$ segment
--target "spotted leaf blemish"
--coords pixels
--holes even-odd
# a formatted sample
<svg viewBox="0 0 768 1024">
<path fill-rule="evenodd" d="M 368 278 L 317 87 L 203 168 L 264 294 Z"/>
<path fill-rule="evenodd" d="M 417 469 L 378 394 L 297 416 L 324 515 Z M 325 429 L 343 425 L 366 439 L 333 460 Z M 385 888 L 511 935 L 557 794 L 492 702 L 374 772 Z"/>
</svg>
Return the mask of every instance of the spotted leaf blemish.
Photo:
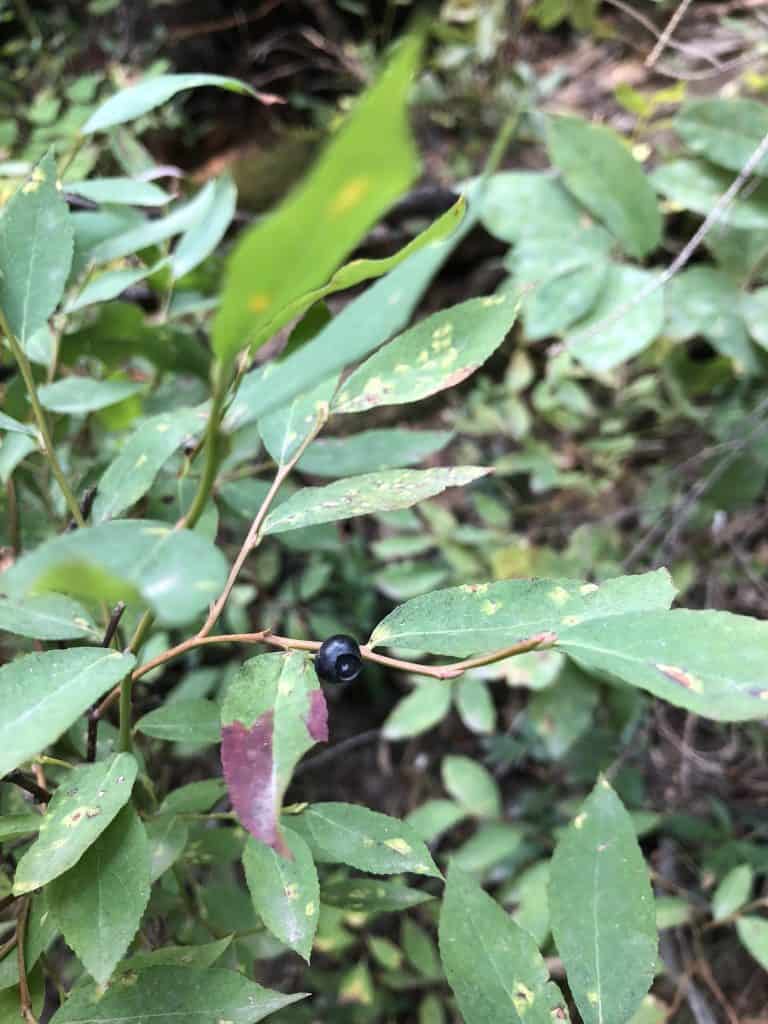
<svg viewBox="0 0 768 1024">
<path fill-rule="evenodd" d="M 249 297 L 247 305 L 249 310 L 254 313 L 262 313 L 271 305 L 271 297 L 265 293 L 255 293 Z"/>
<path fill-rule="evenodd" d="M 366 194 L 370 191 L 371 183 L 370 179 L 364 176 L 359 176 L 347 182 L 336 194 L 329 205 L 328 210 L 330 216 L 337 217 L 347 212 L 357 206 Z"/>
<path fill-rule="evenodd" d="M 570 595 L 566 589 L 561 586 L 558 586 L 549 592 L 550 599 L 556 604 L 561 605 L 568 601 L 570 597 Z"/>
<path fill-rule="evenodd" d="M 392 839 L 384 840 L 385 845 L 392 849 L 400 855 L 405 856 L 412 853 L 412 848 L 403 838 L 396 838 Z"/>
<path fill-rule="evenodd" d="M 703 683 L 699 678 L 679 667 L 657 663 L 654 667 L 672 681 L 693 692 L 701 693 L 703 689 Z"/>
</svg>

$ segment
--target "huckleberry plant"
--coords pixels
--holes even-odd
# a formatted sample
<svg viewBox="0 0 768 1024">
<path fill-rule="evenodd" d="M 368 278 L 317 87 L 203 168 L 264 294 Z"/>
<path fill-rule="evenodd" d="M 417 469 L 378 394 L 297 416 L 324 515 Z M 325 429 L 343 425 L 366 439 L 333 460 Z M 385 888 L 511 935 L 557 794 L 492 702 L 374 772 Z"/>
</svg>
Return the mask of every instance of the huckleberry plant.
<svg viewBox="0 0 768 1024">
<path fill-rule="evenodd" d="M 363 663 L 424 680 L 398 711 L 399 736 L 409 734 L 408 715 L 444 716 L 454 696 L 466 713 L 487 679 L 519 657 L 548 651 L 588 694 L 604 679 L 623 693 L 645 692 L 720 721 L 764 717 L 766 624 L 726 613 L 670 610 L 675 590 L 665 569 L 610 579 L 500 579 L 420 593 L 389 611 L 363 644 L 340 632 L 322 641 L 275 632 L 277 577 L 262 558 L 271 550 L 312 558 L 335 534 L 331 524 L 365 515 L 382 517 L 487 477 L 487 466 L 410 467 L 447 444 L 436 432 L 383 428 L 317 439 L 349 414 L 420 401 L 462 382 L 506 343 L 518 315 L 519 269 L 495 291 L 410 323 L 420 299 L 452 249 L 507 185 L 491 166 L 446 213 L 388 259 L 345 261 L 367 232 L 417 177 L 418 165 L 405 104 L 422 45 L 416 33 L 404 39 L 303 182 L 276 210 L 243 232 L 229 253 L 219 296 L 200 296 L 192 272 L 219 246 L 235 211 L 235 189 L 226 174 L 182 200 L 130 173 L 73 185 L 50 154 L 29 169 L 0 218 L 0 328 L 19 375 L 6 385 L 1 419 L 6 522 L 0 615 L 8 661 L 0 671 L 0 754 L 6 926 L 0 960 L 0 994 L 30 1022 L 39 1017 L 47 981 L 56 1021 L 145 1019 L 170 1012 L 208 1021 L 306 1020 L 355 1008 L 368 1020 L 408 1011 L 404 990 L 422 985 L 430 1014 L 453 1002 L 467 1022 L 565 1020 L 570 1012 L 542 954 L 551 937 L 584 1021 L 630 1021 L 655 976 L 657 945 L 653 895 L 632 819 L 606 777 L 599 779 L 544 865 L 549 879 L 548 916 L 543 933 L 517 923 L 477 881 L 490 836 L 510 856 L 521 840 L 506 817 L 495 778 L 464 755 L 446 755 L 442 778 L 454 801 L 434 801 L 403 821 L 353 802 L 284 803 L 302 755 L 333 732 L 320 682 L 362 684 Z M 250 92 L 246 84 L 214 75 L 150 77 L 108 99 L 85 124 L 79 143 L 93 143 L 188 87 L 211 86 Z M 296 971 L 269 971 L 279 990 L 261 987 L 263 961 L 279 952 L 333 959 L 355 940 L 348 923 L 366 927 L 368 958 L 313 994 L 295 990 Z M 472 858 L 434 859 L 439 834 L 460 820 L 483 821 Z M 401 942 L 417 975 L 409 974 L 393 941 L 370 930 L 380 916 L 425 904 L 420 924 L 405 915 Z M 160 313 L 147 314 L 119 297 L 141 279 L 158 295 Z M 281 356 L 254 364 L 258 349 L 289 322 L 294 330 Z M 377 279 L 333 317 L 323 297 Z M 97 210 L 69 210 L 67 194 L 106 195 Z M 235 862 L 241 862 L 251 900 L 244 902 Z M 223 780 L 209 750 L 220 743 Z M 439 952 L 424 924 L 438 925 Z"/>
</svg>

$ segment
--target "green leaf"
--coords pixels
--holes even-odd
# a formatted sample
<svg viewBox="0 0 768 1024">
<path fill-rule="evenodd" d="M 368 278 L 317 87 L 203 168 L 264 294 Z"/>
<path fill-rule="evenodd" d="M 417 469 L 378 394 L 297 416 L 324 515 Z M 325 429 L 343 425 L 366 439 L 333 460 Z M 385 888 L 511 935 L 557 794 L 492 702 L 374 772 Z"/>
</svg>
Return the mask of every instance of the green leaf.
<svg viewBox="0 0 768 1024">
<path fill-rule="evenodd" d="M 150 872 L 148 844 L 144 827 L 133 808 L 127 805 L 71 869 L 53 881 L 48 892 L 49 907 L 67 943 L 81 960 L 92 977 L 100 984 L 106 983 L 137 931 L 150 895 Z"/>
<path fill-rule="evenodd" d="M 442 492 L 448 487 L 463 486 L 487 474 L 491 470 L 481 467 L 464 466 L 423 470 L 391 470 L 348 478 L 323 487 L 303 488 L 276 508 L 267 517 L 262 531 L 266 534 L 272 534 L 371 513 L 406 508 Z"/>
<path fill-rule="evenodd" d="M 395 609 L 375 628 L 369 642 L 372 647 L 387 645 L 436 654 L 450 655 L 462 658 L 505 647 L 531 636 L 546 632 L 567 633 L 580 622 L 626 612 L 668 608 L 676 592 L 668 572 L 661 569 L 641 575 L 620 577 L 597 584 L 565 579 L 511 580 L 449 588 L 416 598 Z"/>
<path fill-rule="evenodd" d="M 549 882 L 549 861 L 540 861 L 523 871 L 508 891 L 509 898 L 518 904 L 513 916 L 514 921 L 531 934 L 539 947 L 543 947 L 550 932 L 550 924 L 548 894 Z"/>
<path fill-rule="evenodd" d="M 452 234 L 413 253 L 380 281 L 344 307 L 319 334 L 297 350 L 281 359 L 270 376 L 269 389 L 262 387 L 263 371 L 258 369 L 246 374 L 224 420 L 224 430 L 231 431 L 260 418 L 349 364 L 362 358 L 407 324 L 427 286 L 444 262 L 477 221 L 479 204 L 474 193 L 470 202 L 470 213 Z"/>
<path fill-rule="evenodd" d="M 559 181 L 549 173 L 524 171 L 504 171 L 491 176 L 481 200 L 480 218 L 486 230 L 500 240 L 513 244 L 542 237 L 569 236 L 578 230 L 584 213 Z"/>
<path fill-rule="evenodd" d="M 382 727 L 382 736 L 389 741 L 397 741 L 419 735 L 437 725 L 447 714 L 451 704 L 451 686 L 445 682 L 438 680 L 427 680 L 419 683 L 412 692 L 398 702 L 388 716 Z"/>
<path fill-rule="evenodd" d="M 213 347 L 216 355 L 227 364 L 246 344 L 263 341 L 297 311 L 295 301 L 320 288 L 383 212 L 403 193 L 416 176 L 418 164 L 407 123 L 406 104 L 410 84 L 419 62 L 422 40 L 418 34 L 405 38 L 377 82 L 366 92 L 303 183 L 278 208 L 243 235 L 228 263 L 221 303 L 214 322 Z M 254 282 L 254 267 L 260 268 Z"/>
<path fill-rule="evenodd" d="M 166 205 L 173 197 L 152 182 L 117 176 L 118 177 L 93 178 L 83 181 L 67 182 L 65 190 L 97 203 L 124 205 L 136 205 L 153 207 Z"/>
<path fill-rule="evenodd" d="M 62 595 L 51 594 L 19 599 L 0 597 L 0 629 L 33 639 L 50 640 L 79 639 L 100 640 L 103 630 L 98 630 L 90 616 L 78 603 Z"/>
<path fill-rule="evenodd" d="M 228 175 L 223 175 L 213 181 L 213 188 L 209 194 L 208 205 L 198 220 L 189 227 L 178 241 L 170 260 L 173 279 L 178 280 L 201 264 L 216 248 L 224 236 L 236 212 L 237 191 L 236 186 Z"/>
<path fill-rule="evenodd" d="M 747 950 L 764 969 L 768 971 L 768 920 L 755 916 L 743 916 L 737 920 L 736 927 L 739 938 Z"/>
<path fill-rule="evenodd" d="M 55 792 L 49 804 L 38 838 L 19 861 L 14 879 L 14 893 L 19 895 L 39 888 L 72 868 L 103 832 L 130 798 L 137 771 L 137 763 L 131 754 L 119 753 L 102 762 L 78 766 L 70 770 L 65 781 Z"/>
<path fill-rule="evenodd" d="M 408 872 L 436 877 L 441 876 L 429 852 L 412 827 L 401 821 L 358 805 L 330 802 L 312 804 L 300 814 L 291 818 L 292 827 L 305 837 L 317 862 L 343 863 L 372 874 L 397 874 Z"/>
<path fill-rule="evenodd" d="M 526 337 L 530 340 L 540 340 L 563 332 L 575 322 L 590 312 L 606 283 L 610 267 L 609 259 L 612 239 L 604 229 L 579 222 L 568 231 L 561 228 L 549 235 L 526 233 L 515 248 L 507 264 L 513 269 L 516 286 L 523 295 L 523 309 Z"/>
<path fill-rule="evenodd" d="M 533 694 L 527 705 L 527 718 L 547 757 L 553 760 L 560 760 L 580 738 L 586 733 L 593 721 L 594 713 L 599 697 L 598 689 L 593 682 L 573 664 L 566 662 L 554 685 L 549 686 Z"/>
<path fill-rule="evenodd" d="M 413 889 L 397 881 L 378 879 L 354 878 L 333 882 L 323 885 L 321 895 L 323 904 L 341 908 L 349 912 L 372 914 L 406 910 L 435 898 L 428 893 Z"/>
<path fill-rule="evenodd" d="M 482 679 L 466 677 L 457 681 L 454 691 L 454 698 L 457 710 L 465 726 L 471 731 L 477 734 L 490 734 L 495 731 L 496 721 L 496 710 L 488 687 Z"/>
<path fill-rule="evenodd" d="M 184 852 L 189 836 L 187 824 L 174 815 L 165 815 L 147 823 L 146 829 L 149 846 L 151 882 L 154 882 L 168 870 Z"/>
<path fill-rule="evenodd" d="M 591 333 L 597 325 L 617 314 L 620 309 L 630 304 L 637 294 L 656 279 L 653 273 L 625 265 L 613 264 L 609 268 L 605 284 L 589 315 L 575 326 L 564 340 L 571 355 L 591 372 L 603 372 L 613 369 L 644 350 L 661 334 L 664 321 L 664 291 L 660 288 L 604 327 Z"/>
<path fill-rule="evenodd" d="M 432 843 L 445 831 L 451 828 L 466 817 L 466 813 L 463 808 L 453 801 L 442 799 L 435 799 L 427 801 L 408 815 L 405 820 L 425 842 Z"/>
<path fill-rule="evenodd" d="M 557 1017 L 549 1011 L 564 1005 L 555 986 L 550 982 L 545 964 L 531 936 L 516 924 L 500 906 L 478 886 L 471 877 L 452 864 L 449 868 L 439 924 L 439 940 L 440 954 L 447 979 L 454 993 L 463 1019 L 468 1024 L 549 1024 Z M 559 1018 L 567 1020 L 567 1010 Z"/>
<path fill-rule="evenodd" d="M 551 862 L 549 898 L 553 934 L 566 971 L 568 983 L 585 1024 L 628 1020 L 639 1006 L 654 977 L 657 955 L 657 936 L 653 896 L 648 873 L 637 840 L 631 818 L 606 780 L 601 779 L 559 842 Z"/>
<path fill-rule="evenodd" d="M 23 343 L 45 324 L 62 297 L 72 261 L 73 245 L 73 228 L 67 204 L 57 187 L 55 158 L 49 153 L 34 167 L 26 181 L 3 208 L 0 218 L 0 307 L 12 333 Z"/>
<path fill-rule="evenodd" d="M 255 909 L 268 929 L 281 941 L 309 962 L 319 914 L 320 899 L 318 878 L 311 852 L 303 837 L 284 827 L 282 836 L 290 852 L 290 859 L 280 856 L 275 850 L 250 836 L 246 843 L 243 860 L 247 883 Z"/>
<path fill-rule="evenodd" d="M 764 680 L 764 668 L 768 654 L 768 622 L 724 612 L 677 609 L 672 611 L 632 612 L 576 626 L 563 635 L 557 646 L 589 672 L 597 672 L 637 687 L 702 716 L 721 721 L 736 721 L 764 718 L 768 693 Z"/>
<path fill-rule="evenodd" d="M 547 145 L 552 162 L 562 173 L 566 186 L 591 212 L 604 222 L 631 256 L 641 260 L 657 247 L 661 239 L 662 221 L 655 195 L 643 170 L 619 136 L 607 126 L 592 124 L 579 118 L 559 116 L 548 119 Z"/>
<path fill-rule="evenodd" d="M 729 274 L 707 265 L 701 265 L 681 271 L 665 287 L 665 302 L 666 318 L 664 334 L 676 340 L 687 340 L 698 335 L 705 337 L 719 353 L 733 360 L 735 373 L 756 372 L 760 366 L 748 337 L 741 307 L 742 298 L 748 301 L 750 297 L 743 295 L 736 282 Z"/>
<path fill-rule="evenodd" d="M 93 246 L 89 252 L 89 262 L 103 263 L 122 258 L 163 242 L 201 223 L 209 214 L 216 187 L 215 181 L 210 181 L 188 202 L 178 203 L 163 217 L 150 220 L 144 220 L 115 235 L 111 235 Z"/>
<path fill-rule="evenodd" d="M 73 415 L 86 415 L 93 411 L 106 408 L 144 390 L 141 383 L 124 380 L 97 380 L 86 377 L 69 377 L 38 388 L 38 397 L 44 408 L 54 412 Z"/>
<path fill-rule="evenodd" d="M 158 814 L 202 813 L 207 811 L 224 796 L 226 789 L 223 779 L 213 778 L 190 783 L 173 790 L 166 796 L 158 810 Z"/>
<path fill-rule="evenodd" d="M 741 294 L 741 311 L 752 339 L 765 350 L 768 350 L 768 287 L 764 287 L 748 294 Z"/>
<path fill-rule="evenodd" d="M 181 946 L 167 946 L 136 954 L 122 961 L 117 968 L 121 974 L 131 971 L 141 971 L 147 968 L 165 965 L 204 968 L 212 966 L 231 945 L 232 935 L 205 944 Z"/>
<path fill-rule="evenodd" d="M 222 762 L 231 802 L 242 823 L 255 838 L 272 847 L 281 855 L 288 856 L 279 826 L 282 799 L 298 761 L 317 741 L 327 741 L 327 708 L 312 662 L 304 653 L 266 654 L 250 659 L 243 664 L 228 688 L 221 713 Z"/>
<path fill-rule="evenodd" d="M 149 491 L 159 470 L 176 449 L 186 440 L 199 434 L 206 425 L 206 414 L 202 409 L 180 408 L 147 419 L 135 430 L 120 452 L 101 476 L 92 512 L 92 521 L 97 523 L 113 518 L 131 507 Z"/>
<path fill-rule="evenodd" d="M 518 853 L 523 840 L 523 830 L 520 826 L 503 822 L 490 822 L 480 827 L 476 833 L 467 840 L 453 853 L 453 862 L 464 871 L 474 874 L 483 875 L 500 862 L 513 857 Z"/>
<path fill-rule="evenodd" d="M 235 78 L 211 74 L 168 74 L 155 76 L 123 89 L 102 103 L 88 119 L 81 129 L 82 134 L 86 135 L 134 120 L 168 101 L 180 91 L 207 86 L 213 86 L 230 91 L 253 96 L 257 95 L 251 86 Z"/>
<path fill-rule="evenodd" d="M 19 433 L 35 439 L 39 436 L 36 428 L 30 424 L 22 423 L 0 411 L 0 430 L 2 430 L 14 433 Z"/>
<path fill-rule="evenodd" d="M 702 161 L 690 159 L 677 159 L 657 167 L 650 176 L 653 186 L 672 203 L 679 208 L 691 210 L 703 216 L 709 213 L 732 183 L 733 174 Z M 729 206 L 724 220 L 730 228 L 765 229 L 768 225 L 768 183 L 762 181 L 757 187 L 749 190 L 745 198 L 738 199 Z"/>
<path fill-rule="evenodd" d="M 709 98 L 691 100 L 684 104 L 675 116 L 674 123 L 675 130 L 691 151 L 721 166 L 739 172 L 768 131 L 768 111 L 763 103 L 751 99 L 734 97 L 726 99 Z M 768 175 L 768 158 L 764 158 L 753 173 Z"/>
<path fill-rule="evenodd" d="M 207 380 L 210 360 L 209 354 L 196 337 L 184 331 L 165 325 L 148 325 L 143 310 L 133 304 L 116 301 L 101 306 L 85 327 L 62 337 L 60 346 L 61 360 L 71 366 L 83 357 L 95 358 L 109 368 L 121 367 L 126 359 L 138 357 L 146 359 L 159 369 L 181 371 Z"/>
<path fill-rule="evenodd" d="M 35 814 L 13 814 L 0 816 L 0 843 L 39 831 L 43 820 L 42 816 Z"/>
<path fill-rule="evenodd" d="M 194 744 L 211 744 L 220 742 L 221 735 L 219 706 L 212 701 L 204 699 L 175 700 L 172 704 L 165 704 L 140 718 L 134 727 L 137 731 L 157 739 Z"/>
<path fill-rule="evenodd" d="M 297 464 L 300 471 L 323 477 L 344 477 L 371 471 L 378 471 L 406 467 L 417 463 L 441 450 L 451 441 L 454 435 L 447 431 L 424 431 L 395 428 L 370 430 L 341 438 L 320 438 L 313 443 Z"/>
<path fill-rule="evenodd" d="M 25 964 L 28 972 L 36 964 L 41 954 L 50 946 L 56 935 L 56 925 L 48 909 L 45 893 L 39 893 L 32 897 L 27 924 L 27 931 L 25 943 Z M 0 991 L 12 986 L 17 986 L 19 978 L 17 949 L 13 948 L 0 961 Z"/>
<path fill-rule="evenodd" d="M 510 296 L 498 294 L 478 299 L 472 299 L 427 318 L 389 343 L 373 355 L 347 378 L 332 405 L 333 413 L 356 413 L 380 406 L 413 402 L 459 383 L 472 374 L 503 341 L 515 320 L 518 305 Z"/>
<path fill-rule="evenodd" d="M 400 938 L 402 948 L 407 958 L 415 969 L 423 976 L 429 978 L 441 978 L 442 972 L 437 949 L 430 935 L 414 921 L 408 917 L 404 917 L 402 921 Z"/>
<path fill-rule="evenodd" d="M 22 656 L 0 668 L 0 691 L 3 695 L 3 714 L 0 723 L 0 777 L 36 755 L 55 740 L 94 702 L 129 672 L 135 663 L 135 657 L 100 648 L 71 648 Z"/>
<path fill-rule="evenodd" d="M 234 1024 L 252 1024 L 305 997 L 306 993 L 287 995 L 263 987 L 235 972 L 216 968 L 159 966 L 144 969 L 131 979 L 131 984 L 116 984 L 104 992 L 95 986 L 85 986 L 75 989 L 51 1019 L 52 1024 L 150 1024 L 158 1018 L 179 1018 L 191 1024 L 219 1024 L 223 1021 L 230 1021 Z"/>
<path fill-rule="evenodd" d="M 32 451 L 39 450 L 39 445 L 33 438 L 20 433 L 14 433 L 3 439 L 0 445 L 0 478 L 3 483 L 7 483 L 15 469 Z"/>
<path fill-rule="evenodd" d="M 9 597 L 22 597 L 31 593 L 53 590 L 98 600 L 136 600 L 138 594 L 152 610 L 162 625 L 184 625 L 207 607 L 224 586 L 228 566 L 221 552 L 194 530 L 174 530 L 165 523 L 151 520 L 127 520 L 104 523 L 51 538 L 20 558 L 3 576 L 4 588 Z"/>
<path fill-rule="evenodd" d="M 499 817 L 501 813 L 501 795 L 496 781 L 482 765 L 468 757 L 456 755 L 449 755 L 442 760 L 441 773 L 444 786 L 451 796 L 457 801 L 467 814 L 483 818 L 492 818 Z"/>
<path fill-rule="evenodd" d="M 279 466 L 287 464 L 315 427 L 321 412 L 327 409 L 338 383 L 338 376 L 332 376 L 310 391 L 296 397 L 284 407 L 276 410 L 259 420 L 259 430 L 264 446 Z M 264 386 L 269 388 L 269 371 L 275 364 L 267 364 L 264 373 Z"/>
<path fill-rule="evenodd" d="M 109 270 L 101 274 L 89 282 L 80 293 L 65 305 L 65 313 L 71 313 L 90 306 L 115 299 L 127 289 L 150 276 L 167 264 L 167 260 L 161 260 L 153 266 L 143 266 L 137 269 L 129 269 Z"/>
<path fill-rule="evenodd" d="M 729 917 L 748 901 L 751 892 L 754 879 L 754 871 L 750 864 L 741 864 L 731 869 L 720 882 L 712 898 L 712 910 L 714 921 L 720 921 Z"/>
</svg>

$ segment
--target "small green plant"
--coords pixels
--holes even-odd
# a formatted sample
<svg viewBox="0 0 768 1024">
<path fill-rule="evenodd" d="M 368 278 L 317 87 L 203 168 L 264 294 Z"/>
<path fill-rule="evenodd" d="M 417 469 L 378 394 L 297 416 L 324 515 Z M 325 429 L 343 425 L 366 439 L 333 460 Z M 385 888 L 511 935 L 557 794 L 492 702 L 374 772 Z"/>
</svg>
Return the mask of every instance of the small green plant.
<svg viewBox="0 0 768 1024">
<path fill-rule="evenodd" d="M 563 335 L 537 399 L 543 415 L 593 416 L 578 374 L 601 380 L 659 340 L 665 316 L 659 292 L 607 330 L 594 330 L 653 280 L 638 264 L 658 246 L 663 223 L 653 187 L 639 165 L 613 133 L 571 118 L 549 118 L 547 144 L 561 175 L 489 173 L 398 253 L 381 260 L 346 258 L 419 173 L 405 106 L 422 41 L 406 36 L 303 182 L 276 210 L 244 231 L 227 257 L 220 289 L 201 268 L 228 232 L 237 197 L 227 176 L 177 199 L 126 158 L 122 175 L 72 181 L 48 154 L 24 178 L 0 218 L 0 325 L 16 374 L 5 387 L 0 472 L 6 485 L 1 624 L 14 655 L 0 671 L 0 755 L 4 904 L 14 910 L 0 957 L 1 1012 L 35 1021 L 48 975 L 57 992 L 53 1022 L 146 1020 L 171 1013 L 206 1022 L 414 1019 L 411 991 L 420 990 L 419 1022 L 439 1022 L 456 1009 L 467 1023 L 567 1021 L 569 1007 L 543 956 L 552 937 L 574 1003 L 586 1024 L 635 1020 L 657 971 L 657 908 L 638 838 L 643 826 L 583 754 L 590 796 L 561 808 L 571 824 L 544 819 L 545 840 L 508 821 L 497 782 L 486 767 L 456 751 L 444 754 L 440 776 L 448 796 L 427 800 L 403 822 L 374 808 L 339 801 L 285 802 L 302 756 L 328 739 L 333 717 L 320 682 L 365 686 L 362 669 L 400 672 L 417 685 L 388 718 L 383 734 L 396 741 L 436 726 L 453 704 L 470 730 L 492 735 L 496 713 L 487 683 L 499 675 L 538 688 L 526 710 L 525 741 L 538 758 L 555 760 L 586 742 L 599 701 L 616 734 L 630 735 L 645 693 L 714 721 L 733 722 L 765 718 L 768 625 L 745 615 L 671 608 L 676 590 L 666 569 L 595 579 L 592 572 L 466 582 L 464 542 L 482 544 L 509 529 L 507 511 L 479 485 L 476 502 L 488 528 L 469 537 L 440 505 L 424 505 L 428 531 L 407 510 L 447 490 L 485 480 L 490 466 L 411 466 L 447 446 L 446 432 L 367 426 L 373 411 L 427 399 L 465 381 L 502 347 L 521 311 L 526 339 Z M 365 514 L 391 525 L 377 552 L 420 556 L 439 537 L 453 555 L 438 583 L 389 574 L 382 591 L 412 588 L 360 645 L 344 632 L 379 618 L 365 585 L 342 622 L 338 604 L 319 608 L 307 624 L 298 613 L 339 572 L 354 578 L 360 552 L 329 525 Z M 510 244 L 510 275 L 497 290 L 409 324 L 424 292 L 458 241 L 480 220 Z M 248 92 L 242 83 L 212 75 L 160 75 L 123 90 L 93 111 L 80 132 L 85 145 L 149 112 L 185 88 L 211 86 Z M 749 904 L 753 872 L 741 861 L 714 893 L 712 924 L 735 923 L 746 947 L 765 960 L 765 921 L 738 913 Z M 739 315 L 711 341 L 739 373 L 759 364 Z M 533 377 L 522 352 L 508 370 L 510 429 L 527 434 L 517 395 Z M 697 196 L 689 163 L 658 168 L 653 180 L 668 197 Z M 299 989 L 295 966 L 263 987 L 260 964 L 288 950 L 313 963 Z M 445 866 L 435 850 L 442 833 L 468 820 L 478 828 Z M 223 773 L 188 781 L 184 766 L 220 744 Z M 352 945 L 363 924 L 363 958 L 340 975 L 321 969 Z M 281 589 L 274 561 L 297 553 L 302 572 L 297 585 Z M 503 862 L 518 867 L 493 898 L 478 881 Z M 488 744 L 491 761 L 513 763 L 520 750 L 502 734 Z M 378 278 L 333 317 L 325 297 Z M 290 338 L 278 356 L 254 363 L 258 349 L 292 323 Z M 680 115 L 696 146 L 709 119 L 697 107 Z M 395 911 L 403 916 L 398 944 L 370 926 Z M 360 413 L 367 429 L 322 439 L 323 430 Z M 120 297 L 139 283 L 147 289 L 148 312 Z M 468 422 L 480 436 L 489 425 L 470 401 Z M 75 956 L 45 957 L 59 935 Z M 66 193 L 89 199 L 94 209 L 70 211 Z M 275 649 L 244 657 L 249 646 Z"/>
</svg>

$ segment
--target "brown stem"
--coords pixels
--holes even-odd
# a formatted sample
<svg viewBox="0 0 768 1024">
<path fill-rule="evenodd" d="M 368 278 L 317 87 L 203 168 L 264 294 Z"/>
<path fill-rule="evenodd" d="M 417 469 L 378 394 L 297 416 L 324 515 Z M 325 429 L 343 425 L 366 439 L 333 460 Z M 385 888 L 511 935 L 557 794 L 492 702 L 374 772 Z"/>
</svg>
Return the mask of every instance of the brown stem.
<svg viewBox="0 0 768 1024">
<path fill-rule="evenodd" d="M 30 793 L 36 802 L 46 804 L 50 801 L 52 794 L 46 789 L 40 786 L 31 778 L 24 773 L 17 771 L 12 771 L 4 776 L 1 781 L 14 784 Z"/>
<path fill-rule="evenodd" d="M 26 1024 L 38 1024 L 32 1009 L 32 1001 L 28 983 L 25 960 L 25 941 L 27 922 L 29 910 L 29 897 L 24 897 L 19 909 L 17 928 L 17 950 L 19 981 L 20 1003 L 20 1013 Z"/>
<path fill-rule="evenodd" d="M 97 750 L 98 727 L 100 719 L 99 704 L 95 703 L 88 713 L 88 721 L 86 755 L 86 761 L 91 763 L 95 762 Z M 117 631 L 121 619 L 126 607 L 125 602 L 120 601 L 115 606 L 108 621 L 102 641 L 102 647 L 109 647 Z"/>
<path fill-rule="evenodd" d="M 261 530 L 274 499 L 285 480 L 308 447 L 322 429 L 328 418 L 329 412 L 327 404 L 321 411 L 312 429 L 299 446 L 288 462 L 280 466 L 266 495 L 252 523 L 247 535 L 233 564 L 223 591 L 211 607 L 208 615 L 197 637 L 206 637 L 217 621 L 223 609 L 248 555 L 257 547 L 261 540 Z"/>
<path fill-rule="evenodd" d="M 442 680 L 454 679 L 471 669 L 495 663 L 510 657 L 552 645 L 557 641 L 557 634 L 550 632 L 544 632 L 517 642 L 507 647 L 482 655 L 441 666 L 431 666 L 402 660 L 378 654 L 366 646 L 361 647 L 361 653 L 364 658 L 397 669 Z"/>
</svg>

